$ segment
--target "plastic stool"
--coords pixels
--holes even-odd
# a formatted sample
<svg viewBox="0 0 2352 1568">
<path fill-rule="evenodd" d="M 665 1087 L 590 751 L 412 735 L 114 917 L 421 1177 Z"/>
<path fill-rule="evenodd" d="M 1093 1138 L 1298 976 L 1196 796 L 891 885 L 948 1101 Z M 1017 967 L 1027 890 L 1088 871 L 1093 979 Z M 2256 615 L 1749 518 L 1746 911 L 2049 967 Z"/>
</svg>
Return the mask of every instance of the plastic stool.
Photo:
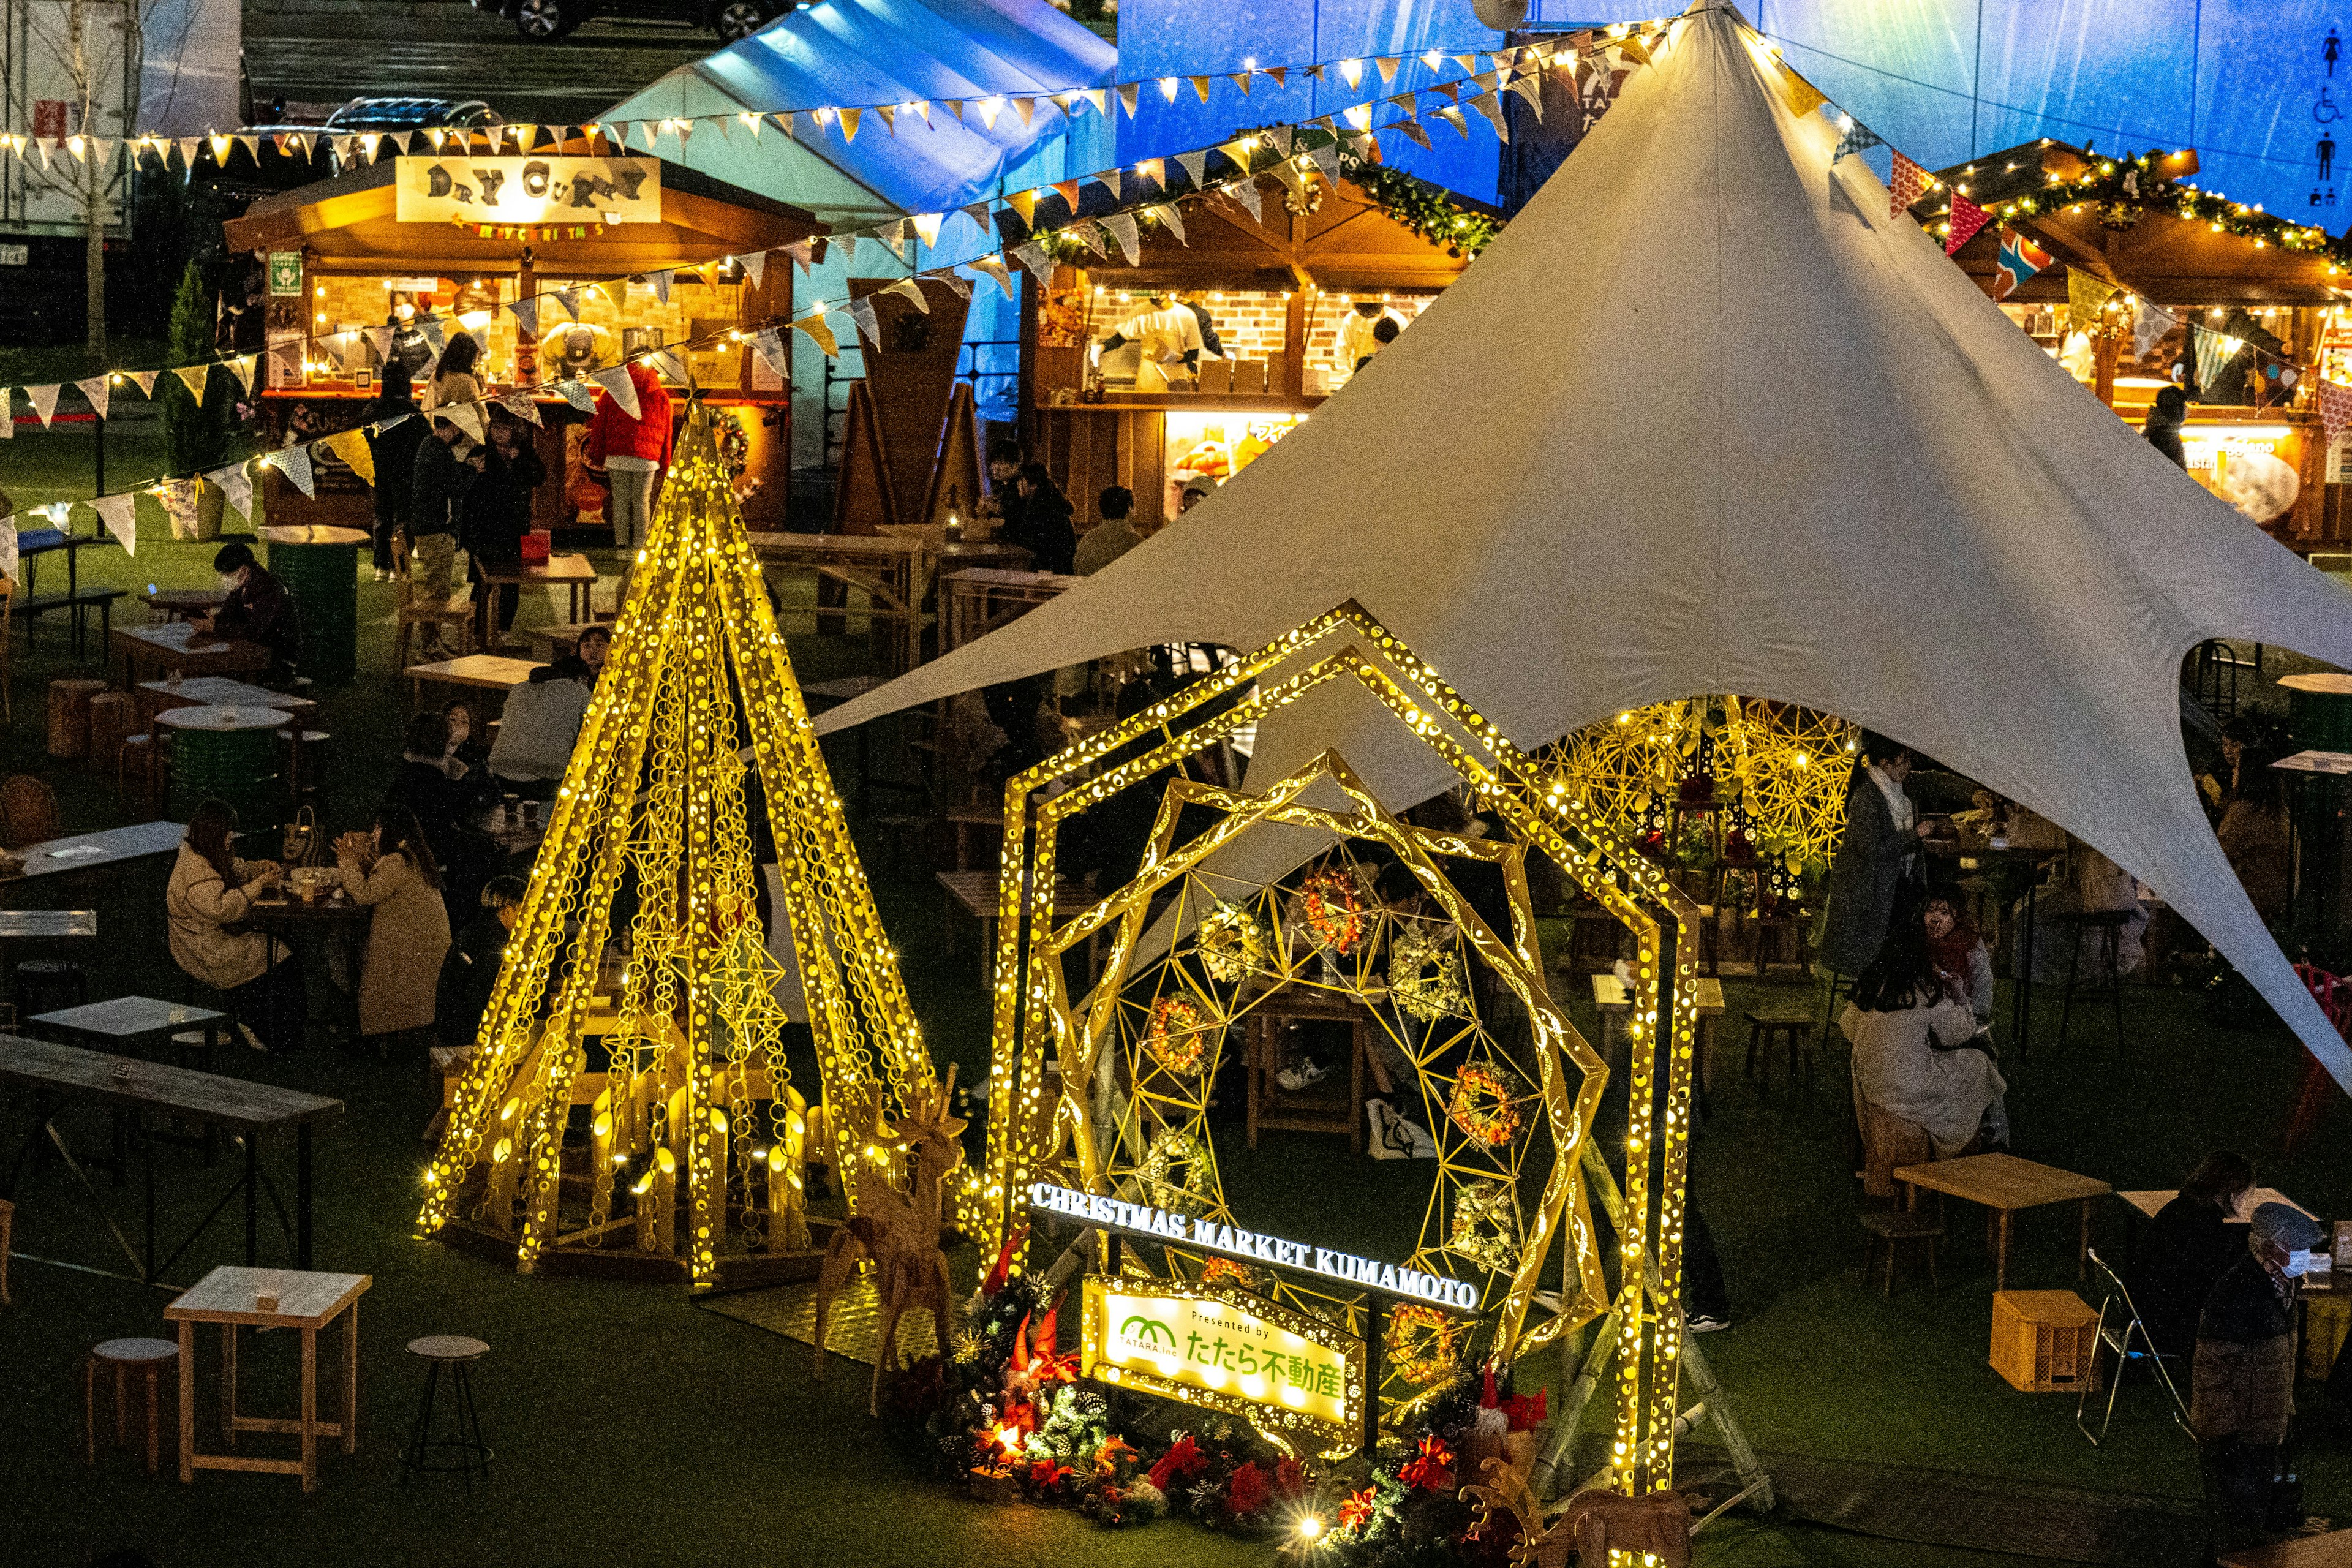
<svg viewBox="0 0 2352 1568">
<path fill-rule="evenodd" d="M 470 1384 L 469 1366 L 490 1349 L 485 1342 L 464 1336 L 429 1336 L 410 1342 L 407 1350 L 428 1363 L 428 1377 L 410 1444 L 401 1453 L 404 1486 L 413 1473 L 463 1473 L 468 1493 L 477 1468 L 488 1484 L 492 1450 L 484 1443 Z M 444 1366 L 450 1368 L 457 1414 L 453 1436 L 436 1437 L 432 1435 L 432 1422 L 439 1378 Z M 435 1463 L 430 1458 L 434 1450 L 454 1450 L 456 1462 Z"/>
<path fill-rule="evenodd" d="M 158 1472 L 160 1460 L 159 1371 L 177 1359 L 178 1346 L 173 1341 L 145 1338 L 123 1338 L 102 1342 L 93 1349 L 85 1361 L 85 1416 L 86 1464 L 96 1464 L 95 1415 L 95 1391 L 97 1375 L 101 1364 L 113 1368 L 115 1384 L 115 1447 L 124 1446 L 129 1420 L 128 1374 L 134 1370 L 143 1370 L 146 1394 L 146 1467 L 151 1475 Z"/>
</svg>

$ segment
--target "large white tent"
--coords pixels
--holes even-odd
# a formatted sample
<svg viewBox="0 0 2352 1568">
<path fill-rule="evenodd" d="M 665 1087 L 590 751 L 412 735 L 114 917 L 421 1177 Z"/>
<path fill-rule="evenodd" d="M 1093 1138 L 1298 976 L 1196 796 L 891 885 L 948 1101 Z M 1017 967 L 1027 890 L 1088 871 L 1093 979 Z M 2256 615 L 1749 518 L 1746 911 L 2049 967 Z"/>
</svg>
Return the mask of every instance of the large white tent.
<svg viewBox="0 0 2352 1568">
<path fill-rule="evenodd" d="M 1181 521 L 1097 576 L 998 632 L 826 716 L 826 730 L 954 692 L 1150 643 L 1190 638 L 1250 648 L 1354 597 L 1526 747 L 1646 702 L 1723 690 L 1790 700 L 1880 728 L 2045 815 L 2147 880 L 2246 973 L 2339 1080 L 2352 1085 L 2352 1055 L 2308 997 L 2234 879 L 2200 809 L 2181 747 L 2177 681 L 2182 654 L 2208 636 L 2244 637 L 2352 666 L 2352 600 L 2170 465 L 2017 330 L 1889 199 L 1860 158 L 1832 163 L 1837 126 L 1790 106 L 1791 80 L 1732 10 L 1695 7 L 1612 110 L 1475 266 L 1313 419 Z M 1362 695 L 1331 691 L 1290 708 L 1261 730 L 1252 774 L 1275 779 L 1336 746 L 1389 801 L 1416 800 L 1450 781 Z"/>
</svg>

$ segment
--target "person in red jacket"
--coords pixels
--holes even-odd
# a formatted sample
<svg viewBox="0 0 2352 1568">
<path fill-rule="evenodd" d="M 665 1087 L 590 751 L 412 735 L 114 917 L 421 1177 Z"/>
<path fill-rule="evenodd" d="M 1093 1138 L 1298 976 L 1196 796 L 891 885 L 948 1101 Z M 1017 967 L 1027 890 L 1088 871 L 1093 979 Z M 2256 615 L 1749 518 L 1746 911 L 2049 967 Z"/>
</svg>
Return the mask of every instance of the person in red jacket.
<svg viewBox="0 0 2352 1568">
<path fill-rule="evenodd" d="M 624 584 L 635 553 L 644 543 L 659 473 L 670 464 L 672 454 L 672 402 L 655 372 L 641 361 L 630 361 L 627 369 L 637 397 L 638 411 L 633 417 L 609 392 L 599 391 L 583 455 L 589 468 L 605 474 L 611 486 L 610 515 L 617 548 L 623 552 Z"/>
</svg>

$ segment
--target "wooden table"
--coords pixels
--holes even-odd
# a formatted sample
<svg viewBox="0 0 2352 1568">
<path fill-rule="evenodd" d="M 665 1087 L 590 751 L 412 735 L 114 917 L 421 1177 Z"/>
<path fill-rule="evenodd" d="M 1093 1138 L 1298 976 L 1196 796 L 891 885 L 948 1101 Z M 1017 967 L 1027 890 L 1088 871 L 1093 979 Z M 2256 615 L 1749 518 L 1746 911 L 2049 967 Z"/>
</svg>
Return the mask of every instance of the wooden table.
<svg viewBox="0 0 2352 1568">
<path fill-rule="evenodd" d="M 2275 1544 L 2248 1548 L 2221 1554 L 2216 1560 L 2221 1568 L 2352 1568 L 2352 1529 L 2293 1539 Z"/>
<path fill-rule="evenodd" d="M 1719 978 L 1700 977 L 1696 981 L 1696 1089 L 1702 1099 L 1711 1091 L 1713 1062 L 1716 1051 L 1717 1021 L 1726 1009 Z M 1617 1044 L 1632 1007 L 1632 994 L 1612 973 L 1603 972 L 1590 976 L 1593 1002 L 1601 1019 L 1601 1053 L 1613 1071 L 1617 1069 Z"/>
<path fill-rule="evenodd" d="M 1364 1110 L 1368 1056 L 1372 1030 L 1381 1026 L 1362 998 L 1351 994 L 1289 981 L 1271 984 L 1253 980 L 1236 999 L 1236 1010 L 1243 1017 L 1246 1084 L 1245 1123 L 1247 1146 L 1255 1149 L 1260 1130 L 1295 1131 L 1348 1136 L 1352 1154 L 1364 1152 L 1368 1128 Z M 1303 1021 L 1336 1021 L 1351 1026 L 1347 1099 L 1334 1106 L 1332 1090 L 1319 1085 L 1296 1092 L 1281 1089 L 1276 1076 L 1281 1067 L 1281 1037 L 1287 1025 Z"/>
<path fill-rule="evenodd" d="M 305 1493 L 318 1488 L 317 1440 L 339 1436 L 344 1454 L 356 1452 L 358 1298 L 373 1286 L 372 1276 L 219 1267 L 165 1308 L 165 1320 L 178 1323 L 180 1479 L 190 1484 L 198 1468 L 300 1475 Z M 291 1419 L 247 1416 L 236 1412 L 236 1328 L 299 1330 L 301 1341 L 299 1415 Z M 222 1426 L 231 1447 L 242 1432 L 288 1433 L 299 1436 L 299 1460 L 198 1452 L 194 1429 L 196 1325 L 208 1322 L 222 1326 Z M 318 1333 L 340 1315 L 344 1319 L 343 1391 L 339 1423 L 318 1420 Z M 275 1299 L 265 1311 L 258 1299 L 265 1294 Z"/>
<path fill-rule="evenodd" d="M 160 614 L 164 624 L 205 616 L 217 610 L 226 598 L 226 591 L 218 589 L 160 589 L 152 586 L 140 595 L 142 602 Z"/>
<path fill-rule="evenodd" d="M 156 821 L 56 838 L 19 850 L 25 868 L 23 879 L 96 869 L 153 855 L 175 853 L 185 836 L 185 826 L 172 821 Z"/>
<path fill-rule="evenodd" d="M 1986 1206 L 1995 1216 L 1996 1292 L 2005 1289 L 2014 1214 L 2021 1210 L 2064 1203 L 2079 1204 L 2078 1281 L 2086 1276 L 2093 1200 L 2113 1191 L 2110 1184 L 2003 1153 L 1989 1153 L 1898 1168 L 1892 1173 L 1895 1179 L 1913 1189 L 1923 1188 Z"/>
<path fill-rule="evenodd" d="M 270 651 L 258 643 L 195 633 L 193 621 L 139 627 L 113 628 L 110 634 L 111 647 L 124 661 L 124 688 L 136 689 L 147 668 L 179 676 L 231 675 L 266 672 L 272 665 Z"/>
<path fill-rule="evenodd" d="M 867 595 L 867 619 L 884 623 L 892 629 L 892 669 L 908 670 L 920 661 L 923 599 L 928 577 L 928 548 L 922 540 L 886 534 L 809 534 L 788 532 L 757 532 L 749 537 L 761 565 L 811 571 L 822 581 L 835 583 Z M 821 605 L 815 613 L 820 630 L 827 619 L 843 621 L 851 611 Z"/>
<path fill-rule="evenodd" d="M 372 920 L 373 909 L 349 898 L 341 886 L 308 900 L 290 893 L 282 882 L 269 894 L 253 900 L 248 918 L 268 938 L 271 963 L 301 961 L 296 950 L 296 938 L 326 936 L 365 927 Z M 325 986 L 328 1005 L 332 1008 L 338 996 L 346 1004 L 341 1012 L 319 1018 L 306 1016 L 299 1021 L 306 1030 L 318 1024 L 357 1038 L 356 996 Z M 281 1034 L 280 992 L 272 990 L 269 1019 L 274 1037 Z M 274 956 L 281 944 L 290 956 L 282 961 Z M 309 987 L 313 995 L 323 988 Z"/>
<path fill-rule="evenodd" d="M 2236 1223 L 2250 1223 L 2254 1208 L 2264 1203 L 2283 1203 L 2315 1220 L 2319 1217 L 2274 1189 L 2256 1187 L 2242 1194 L 2231 1220 Z M 2152 1218 L 2179 1194 L 2178 1189 L 2121 1191 L 2114 1194 L 2146 1217 Z"/>
<path fill-rule="evenodd" d="M 977 566 L 944 574 L 941 578 L 941 626 L 940 650 L 943 654 L 996 629 L 1084 581 L 1080 576 Z"/>
<path fill-rule="evenodd" d="M 954 911 L 960 909 L 980 923 L 982 938 L 981 964 L 983 987 L 991 981 L 997 945 L 999 874 L 992 871 L 936 872 L 937 880 L 945 891 L 949 917 L 943 944 L 950 953 L 953 946 Z M 1057 922 L 1076 916 L 1097 901 L 1095 895 L 1075 883 L 1060 880 L 1055 888 L 1054 917 Z M 1088 971 L 1091 974 L 1097 963 L 1100 930 L 1087 942 Z"/>
<path fill-rule="evenodd" d="M 412 681 L 413 705 L 421 705 L 423 685 L 430 683 L 505 692 L 528 682 L 531 671 L 544 667 L 537 662 L 493 655 L 468 655 L 460 658 L 412 666 L 404 673 Z"/>
<path fill-rule="evenodd" d="M 159 1266 L 155 1261 L 154 1159 L 152 1144 L 145 1148 L 145 1242 L 143 1258 L 124 1237 L 51 1119 L 58 1106 L 78 1100 L 99 1104 L 137 1120 L 149 1112 L 177 1116 L 239 1135 L 244 1141 L 243 1174 L 218 1205 L 243 1194 L 246 1263 L 258 1262 L 258 1197 L 264 1183 L 259 1149 L 266 1133 L 289 1127 L 295 1131 L 298 1195 L 291 1235 L 298 1267 L 309 1267 L 312 1240 L 312 1124 L 343 1114 L 342 1102 L 272 1086 L 13 1036 L 0 1035 L 0 1081 L 29 1090 L 35 1122 L 11 1164 L 1 1194 L 14 1198 L 20 1175 L 42 1140 L 55 1149 L 99 1207 L 120 1247 L 140 1272 L 124 1278 L 152 1285 L 203 1233 L 201 1225 Z"/>
<path fill-rule="evenodd" d="M 0 941 L 37 938 L 94 938 L 97 934 L 97 918 L 94 910 L 0 910 Z"/>
<path fill-rule="evenodd" d="M 498 596 L 494 590 L 504 585 L 563 584 L 571 589 L 567 621 L 586 622 L 593 607 L 593 589 L 599 574 L 585 554 L 552 555 L 543 563 L 520 563 L 509 568 L 494 568 L 477 562 L 474 566 L 480 582 L 475 595 L 477 646 L 487 649 L 495 646 L 490 637 L 492 605 Z"/>
</svg>

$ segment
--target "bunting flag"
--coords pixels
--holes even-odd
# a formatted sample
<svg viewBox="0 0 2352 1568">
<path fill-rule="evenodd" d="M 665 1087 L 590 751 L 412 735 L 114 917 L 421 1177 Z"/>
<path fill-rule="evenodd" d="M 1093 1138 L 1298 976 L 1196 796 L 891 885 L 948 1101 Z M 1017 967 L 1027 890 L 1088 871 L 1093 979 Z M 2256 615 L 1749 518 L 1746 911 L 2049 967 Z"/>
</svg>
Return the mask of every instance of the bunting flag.
<svg viewBox="0 0 2352 1568">
<path fill-rule="evenodd" d="M 1322 174 L 1326 181 L 1336 187 L 1339 178 L 1339 161 L 1336 143 L 1327 143 L 1311 150 L 1307 155 L 1310 162 Z"/>
<path fill-rule="evenodd" d="M 108 417 L 110 402 L 110 381 L 108 375 L 102 374 L 74 383 L 100 420 Z"/>
<path fill-rule="evenodd" d="M 909 216 L 907 221 L 914 230 L 917 240 L 924 247 L 935 248 L 945 214 L 916 214 Z"/>
<path fill-rule="evenodd" d="M 607 392 L 632 420 L 639 417 L 640 405 L 635 386 L 627 365 L 619 365 L 593 372 L 589 379 Z"/>
<path fill-rule="evenodd" d="M 1033 240 L 1015 247 L 1010 254 L 1036 278 L 1041 289 L 1051 289 L 1055 264 L 1040 244 Z"/>
<path fill-rule="evenodd" d="M 2052 264 L 2052 257 L 2024 236 L 2012 228 L 2003 226 L 2000 231 L 2000 244 L 1992 298 L 1996 301 L 2006 298 L 2023 283 Z"/>
<path fill-rule="evenodd" d="M 2068 325 L 2070 331 L 2092 331 L 2097 326 L 2101 310 L 2108 299 L 2118 290 L 2116 285 L 2076 267 L 2068 268 Z"/>
<path fill-rule="evenodd" d="M 789 244 L 783 248 L 804 275 L 812 270 L 812 259 L 815 242 L 809 239 L 802 239 Z"/>
<path fill-rule="evenodd" d="M 828 260 L 832 245 L 837 242 L 842 247 L 844 265 L 854 267 L 858 246 L 859 236 L 852 231 L 827 237 Z"/>
<path fill-rule="evenodd" d="M 514 314 L 524 335 L 535 339 L 539 333 L 539 320 L 540 300 L 536 296 L 518 299 L 506 307 Z"/>
<path fill-rule="evenodd" d="M 1432 144 L 1426 132 L 1416 120 L 1408 118 L 1383 128 L 1397 131 L 1424 149 L 1430 149 Z"/>
<path fill-rule="evenodd" d="M 992 208 L 986 201 L 971 203 L 960 209 L 962 215 L 972 223 L 982 237 L 993 241 L 996 237 L 996 227 Z"/>
<path fill-rule="evenodd" d="M 579 412 L 592 414 L 595 408 L 593 389 L 578 379 L 566 379 L 558 384 L 558 390 L 564 397 L 568 405 Z"/>
<path fill-rule="evenodd" d="M 880 292 L 887 294 L 897 294 L 908 299 L 924 314 L 929 314 L 930 309 L 928 299 L 919 281 L 912 277 L 898 279 Z"/>
<path fill-rule="evenodd" d="M 1067 180 L 1054 183 L 1051 187 L 1063 201 L 1069 214 L 1075 217 L 1079 208 L 1079 193 L 1080 182 L 1076 180 Z"/>
<path fill-rule="evenodd" d="M 1024 225 L 1034 229 L 1034 215 L 1038 196 L 1035 190 L 1026 190 L 1009 194 L 1004 198 L 1007 204 L 1022 219 Z"/>
<path fill-rule="evenodd" d="M 581 319 L 580 311 L 581 295 L 577 287 L 565 287 L 551 290 L 552 295 L 564 309 L 572 321 L 575 322 Z"/>
<path fill-rule="evenodd" d="M 840 110 L 835 118 L 842 130 L 845 143 L 854 142 L 860 121 L 861 110 L 855 108 L 846 108 Z"/>
<path fill-rule="evenodd" d="M 478 444 L 484 437 L 484 423 L 478 405 L 471 402 L 455 402 L 435 408 L 436 416 L 446 418 L 457 426 L 469 441 Z"/>
<path fill-rule="evenodd" d="M 872 304 L 866 300 L 854 300 L 845 308 L 864 340 L 877 349 L 881 347 L 877 318 Z"/>
<path fill-rule="evenodd" d="M 417 319 L 417 324 L 429 348 L 436 358 L 446 351 L 447 342 L 446 324 L 437 317 L 425 315 Z"/>
<path fill-rule="evenodd" d="M 309 448 L 306 445 L 294 445 L 279 448 L 264 455 L 263 461 L 268 465 L 278 469 L 307 497 L 315 496 L 313 467 Z"/>
<path fill-rule="evenodd" d="M 375 484 L 375 471 L 373 453 L 364 430 L 354 428 L 339 433 L 326 439 L 324 444 L 358 476 L 371 486 Z"/>
<path fill-rule="evenodd" d="M 142 395 L 152 400 L 154 386 L 160 372 L 149 370 L 125 373 L 140 389 Z"/>
<path fill-rule="evenodd" d="M 2324 378 L 2317 383 L 2317 401 L 2326 439 L 2331 446 L 2347 424 L 2352 424 L 2352 387 Z"/>
<path fill-rule="evenodd" d="M 1398 69 L 1402 62 L 1402 57 L 1380 57 L 1373 59 L 1383 85 L 1392 84 Z"/>
<path fill-rule="evenodd" d="M 379 363 L 389 363 L 392 331 L 387 325 L 365 329 L 364 334 L 373 347 Z M 533 303 L 534 314 L 538 307 L 535 299 Z"/>
<path fill-rule="evenodd" d="M 544 422 L 534 400 L 525 393 L 516 392 L 506 395 L 497 400 L 509 414 L 536 426 L 543 426 Z"/>
<path fill-rule="evenodd" d="M 947 286 L 961 299 L 970 300 L 972 286 L 970 280 L 950 270 L 943 272 L 934 272 L 926 275 Z"/>
<path fill-rule="evenodd" d="M 776 328 L 771 327 L 755 333 L 751 340 L 753 349 L 760 358 L 780 379 L 790 382 L 790 352 L 784 343 L 782 331 Z"/>
<path fill-rule="evenodd" d="M 1134 267 L 1139 264 L 1139 236 L 1138 221 L 1134 215 L 1122 213 L 1104 216 L 1099 221 L 1100 226 L 1118 246 L 1128 266 Z"/>
<path fill-rule="evenodd" d="M 16 526 L 14 516 L 0 520 L 0 576 L 13 581 L 18 575 L 18 544 Z"/>
<path fill-rule="evenodd" d="M 2178 320 L 2168 312 L 2142 298 L 2138 301 L 2134 322 L 2134 358 L 2145 357 L 2159 340 L 2178 325 Z"/>
<path fill-rule="evenodd" d="M 1174 203 L 1161 205 L 1147 209 L 1171 231 L 1182 245 L 1190 247 L 1180 211 Z"/>
<path fill-rule="evenodd" d="M 1952 196 L 1944 248 L 1948 256 L 1954 255 L 1987 224 L 1990 216 L 1989 212 L 1955 190 Z"/>
<path fill-rule="evenodd" d="M 135 555 L 137 542 L 135 497 L 128 493 L 95 497 L 89 503 L 97 513 L 105 529 L 129 554 Z"/>
<path fill-rule="evenodd" d="M 1194 76 L 1188 79 L 1193 88 L 1200 101 L 1204 102 L 1208 100 L 1211 78 L 1204 76 Z"/>
<path fill-rule="evenodd" d="M 198 517 L 199 482 L 192 479 L 163 479 L 148 488 L 148 493 L 155 497 L 167 514 L 173 538 L 194 538 Z"/>
<path fill-rule="evenodd" d="M 1175 154 L 1177 163 L 1186 174 L 1191 184 L 1196 191 L 1202 188 L 1204 182 L 1207 153 L 1195 151 Z"/>
<path fill-rule="evenodd" d="M 1892 174 L 1889 186 L 1890 218 L 1899 217 L 1931 188 L 1932 179 L 1925 169 L 1899 152 L 1893 153 Z"/>
<path fill-rule="evenodd" d="M 2217 381 L 2222 369 L 2244 347 L 2242 340 L 2214 331 L 2199 323 L 2192 323 L 2190 332 L 2199 388 L 2209 388 Z"/>
<path fill-rule="evenodd" d="M 1489 121 L 1499 140 L 1507 143 L 1509 137 L 1498 94 L 1482 94 L 1469 101 L 1471 107 Z"/>
<path fill-rule="evenodd" d="M 35 411 L 40 418 L 45 430 L 50 426 L 60 389 L 57 383 L 38 385 L 27 385 L 24 389 Z"/>
<path fill-rule="evenodd" d="M 1119 169 L 1112 168 L 1098 173 L 1092 176 L 1095 182 L 1104 185 L 1108 191 L 1114 202 L 1122 199 L 1122 176 Z"/>
<path fill-rule="evenodd" d="M 1304 204 L 1307 186 L 1306 179 L 1292 161 L 1286 159 L 1272 166 L 1268 172 L 1276 175 L 1293 197 Z"/>
<path fill-rule="evenodd" d="M 1136 115 L 1139 90 L 1139 83 L 1119 83 L 1115 89 L 1118 100 L 1130 121 Z"/>
<path fill-rule="evenodd" d="M 908 262 L 902 223 L 885 226 L 876 231 L 874 236 L 902 265 Z"/>
<path fill-rule="evenodd" d="M 1234 181 L 1223 188 L 1225 192 L 1245 206 L 1254 220 L 1263 223 L 1262 199 L 1255 177 L 1246 177 Z"/>
<path fill-rule="evenodd" d="M 1792 70 L 1788 70 L 1789 83 L 1785 98 L 1794 113 L 1801 118 L 1815 113 L 1828 100 L 1827 95 Z"/>
<path fill-rule="evenodd" d="M 226 465 L 208 471 L 203 477 L 222 490 L 227 504 L 241 515 L 249 516 L 251 511 L 251 480 L 242 463 Z"/>
<path fill-rule="evenodd" d="M 250 395 L 258 358 L 253 353 L 233 357 L 225 363 L 236 377 L 244 390 Z"/>
<path fill-rule="evenodd" d="M 814 342 L 829 359 L 838 357 L 838 345 L 835 335 L 824 319 L 822 310 L 818 310 L 809 315 L 793 320 L 788 324 L 792 329 L 802 332 Z"/>
<path fill-rule="evenodd" d="M 1460 109 L 1450 104 L 1436 110 L 1436 117 L 1453 127 L 1460 136 L 1466 140 L 1469 134 L 1465 117 Z"/>
<path fill-rule="evenodd" d="M 1008 268 L 1001 256 L 992 254 L 975 258 L 968 264 L 974 269 L 993 279 L 1009 300 L 1017 300 L 1018 294 Z"/>
<path fill-rule="evenodd" d="M 663 269 L 644 275 L 647 283 L 660 302 L 666 305 L 669 302 L 673 275 L 670 270 Z"/>
</svg>

